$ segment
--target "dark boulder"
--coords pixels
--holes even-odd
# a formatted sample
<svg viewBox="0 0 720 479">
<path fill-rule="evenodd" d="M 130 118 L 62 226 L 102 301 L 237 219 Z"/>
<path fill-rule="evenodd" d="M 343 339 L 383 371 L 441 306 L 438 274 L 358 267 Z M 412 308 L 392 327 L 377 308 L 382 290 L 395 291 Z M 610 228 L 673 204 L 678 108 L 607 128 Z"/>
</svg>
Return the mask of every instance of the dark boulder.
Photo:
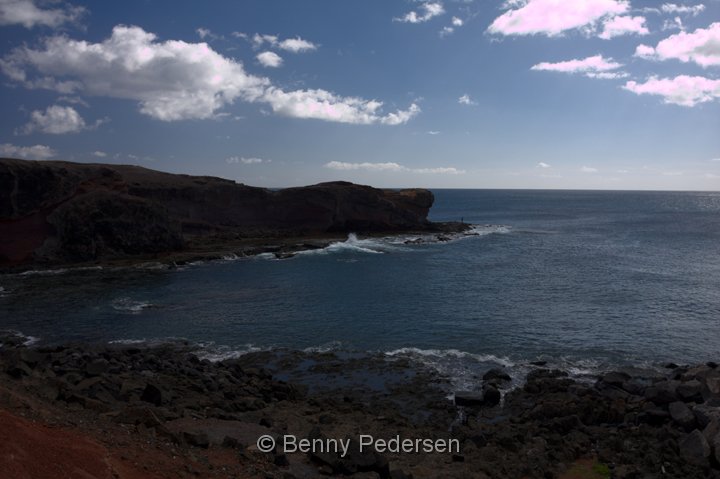
<svg viewBox="0 0 720 479">
<path fill-rule="evenodd" d="M 474 391 L 457 391 L 454 396 L 455 404 L 458 406 L 464 406 L 473 407 L 482 406 L 484 403 L 484 397 L 482 392 Z"/>
<path fill-rule="evenodd" d="M 694 414 L 684 402 L 677 401 L 669 404 L 668 409 L 671 417 L 676 424 L 686 431 L 690 431 L 694 429 L 696 423 Z"/>
<path fill-rule="evenodd" d="M 483 375 L 482 379 L 486 381 L 510 381 L 511 379 L 510 375 L 506 372 L 501 369 L 497 368 L 492 368 Z"/>
<path fill-rule="evenodd" d="M 694 430 L 678 443 L 681 456 L 689 463 L 697 466 L 706 467 L 708 464 L 708 460 L 711 454 L 710 446 L 702 433 L 698 430 Z"/>
<path fill-rule="evenodd" d="M 493 386 L 488 384 L 483 387 L 483 404 L 490 407 L 495 406 L 500 403 L 501 399 L 501 394 L 499 390 Z"/>
<path fill-rule="evenodd" d="M 142 393 L 140 398 L 141 400 L 152 404 L 159 407 L 162 403 L 162 394 L 161 390 L 157 387 L 151 384 L 147 384 Z"/>
</svg>

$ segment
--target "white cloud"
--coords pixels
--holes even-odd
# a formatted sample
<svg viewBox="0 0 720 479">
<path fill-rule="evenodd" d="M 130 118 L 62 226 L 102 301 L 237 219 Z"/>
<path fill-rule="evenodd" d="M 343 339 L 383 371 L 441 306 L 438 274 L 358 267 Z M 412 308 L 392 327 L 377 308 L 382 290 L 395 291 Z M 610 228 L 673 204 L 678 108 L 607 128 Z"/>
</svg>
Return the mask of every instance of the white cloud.
<svg viewBox="0 0 720 479">
<path fill-rule="evenodd" d="M 583 59 L 576 59 L 552 63 L 550 62 L 542 62 L 531 67 L 531 70 L 540 71 L 551 71 L 575 74 L 580 73 L 592 78 L 619 78 L 625 73 L 613 72 L 624 65 L 616 62 L 611 59 L 605 59 L 601 54 Z"/>
<path fill-rule="evenodd" d="M 48 81 L 44 88 L 57 89 L 58 78 L 72 77 L 73 91 L 82 91 L 91 95 L 130 99 L 139 101 L 141 112 L 154 118 L 167 121 L 186 119 L 212 118 L 217 110 L 239 98 L 249 101 L 257 100 L 269 83 L 267 79 L 248 75 L 242 65 L 215 52 L 205 43 L 192 44 L 181 41 L 158 42 L 156 36 L 138 27 L 115 26 L 111 37 L 99 43 L 72 40 L 64 36 L 53 37 L 46 40 L 43 49 L 35 50 L 25 46 L 16 49 L 0 61 L 0 66 L 9 77 L 30 87 L 41 87 L 33 80 L 28 80 L 33 69 Z"/>
<path fill-rule="evenodd" d="M 634 56 L 644 58 L 653 58 L 655 55 L 655 50 L 653 47 L 643 44 L 641 44 L 636 47 L 636 52 L 635 50 Z"/>
<path fill-rule="evenodd" d="M 700 28 L 691 33 L 681 32 L 673 35 L 659 42 L 655 48 L 645 45 L 638 46 L 634 55 L 642 58 L 660 60 L 677 59 L 684 63 L 693 62 L 703 67 L 720 65 L 720 21 L 712 24 L 706 29 Z"/>
<path fill-rule="evenodd" d="M 160 42 L 155 35 L 138 27 L 116 26 L 110 38 L 98 43 L 72 40 L 62 35 L 46 39 L 42 48 L 34 49 L 24 46 L 17 48 L 0 60 L 0 69 L 11 79 L 29 88 L 43 88 L 69 93 L 81 92 L 89 95 L 138 100 L 140 112 L 159 120 L 170 121 L 189 119 L 204 119 L 216 117 L 221 109 L 239 100 L 249 102 L 267 102 L 276 113 L 297 118 L 311 118 L 348 123 L 398 125 L 408 121 L 421 111 L 414 103 L 407 109 L 385 114 L 381 112 L 382 102 L 354 97 L 341 96 L 325 90 L 316 89 L 285 91 L 272 85 L 269 79 L 248 74 L 241 63 L 221 55 L 205 43 L 190 43 L 172 40 Z"/>
<path fill-rule="evenodd" d="M 550 168 L 552 166 L 544 162 L 539 162 L 537 165 L 537 167 L 545 169 Z"/>
<path fill-rule="evenodd" d="M 605 21 L 603 32 L 598 36 L 603 39 L 610 39 L 619 36 L 629 34 L 646 35 L 650 33 L 645 24 L 646 18 L 642 16 L 615 16 Z"/>
<path fill-rule="evenodd" d="M 55 151 L 49 147 L 44 145 L 36 145 L 27 147 L 23 147 L 7 143 L 3 144 L 0 144 L 0 156 L 7 157 L 24 159 L 43 160 L 48 159 L 56 155 Z"/>
<path fill-rule="evenodd" d="M 444 37 L 453 33 L 454 33 L 455 29 L 454 27 L 446 26 L 440 30 L 439 35 L 442 37 Z"/>
<path fill-rule="evenodd" d="M 341 97 L 325 90 L 317 89 L 299 90 L 287 92 L 274 87 L 269 87 L 262 99 L 269 104 L 274 112 L 286 116 L 301 118 L 308 118 L 355 124 L 374 124 L 397 125 L 405 123 L 415 116 L 420 112 L 420 108 L 414 103 L 406 110 L 401 110 L 384 115 L 380 113 L 383 102 L 353 97 Z"/>
<path fill-rule="evenodd" d="M 471 106 L 477 105 L 477 103 L 471 99 L 471 97 L 467 94 L 465 94 L 458 98 L 458 103 L 461 104 Z"/>
<path fill-rule="evenodd" d="M 244 157 L 233 156 L 225 159 L 228 164 L 236 164 L 241 163 L 247 165 L 257 164 L 264 163 L 269 163 L 271 160 L 266 160 L 259 158 L 252 157 L 248 158 Z"/>
<path fill-rule="evenodd" d="M 426 132 L 427 134 L 433 136 L 438 135 L 442 132 L 439 131 L 431 130 Z"/>
<path fill-rule="evenodd" d="M 273 52 L 269 51 L 264 51 L 266 52 L 259 53 L 256 57 L 260 64 L 265 67 L 273 68 L 277 68 L 281 66 L 283 62 L 283 60 L 280 56 Z"/>
<path fill-rule="evenodd" d="M 691 107 L 701 103 L 709 102 L 720 98 L 720 80 L 715 80 L 703 77 L 682 75 L 674 78 L 662 78 L 652 77 L 644 83 L 640 83 L 633 81 L 628 81 L 623 88 L 639 95 L 646 94 L 659 96 L 663 97 L 665 103 Z"/>
<path fill-rule="evenodd" d="M 85 121 L 73 107 L 53 105 L 47 108 L 44 112 L 38 110 L 31 112 L 31 120 L 21 130 L 23 133 L 28 134 L 37 131 L 50 134 L 57 134 L 76 133 L 89 128 Z"/>
<path fill-rule="evenodd" d="M 662 12 L 667 13 L 671 13 L 689 14 L 693 16 L 699 15 L 705 9 L 705 5 L 701 4 L 691 6 L 683 5 L 679 5 L 671 3 L 666 3 L 661 6 Z"/>
<path fill-rule="evenodd" d="M 66 102 L 66 103 L 82 105 L 82 106 L 89 107 L 89 104 L 81 98 L 77 97 L 67 96 L 61 96 L 56 100 L 59 102 Z"/>
<path fill-rule="evenodd" d="M 600 79 L 618 79 L 625 78 L 629 77 L 629 74 L 625 72 L 598 72 L 600 73 L 592 72 L 588 72 L 584 75 L 589 78 Z"/>
<path fill-rule="evenodd" d="M 22 25 L 27 28 L 31 28 L 35 26 L 59 27 L 64 24 L 77 21 L 85 12 L 85 8 L 68 5 L 61 4 L 61 8 L 51 9 L 41 9 L 36 5 L 34 0 L 0 0 L 0 25 Z"/>
<path fill-rule="evenodd" d="M 580 171 L 584 173 L 597 173 L 599 170 L 597 168 L 584 166 L 582 167 L 581 167 Z"/>
<path fill-rule="evenodd" d="M 205 39 L 207 37 L 212 35 L 212 32 L 208 29 L 200 27 L 196 29 L 197 34 L 198 34 L 201 39 Z"/>
<path fill-rule="evenodd" d="M 716 158 L 714 158 L 709 161 L 716 162 L 720 162 L 720 157 Z"/>
<path fill-rule="evenodd" d="M 104 158 L 107 157 L 107 153 L 98 150 L 93 152 L 93 156 L 100 158 Z"/>
<path fill-rule="evenodd" d="M 404 17 L 395 18 L 394 21 L 416 24 L 426 22 L 435 17 L 441 15 L 446 12 L 441 2 L 427 2 L 420 6 L 421 14 L 416 11 L 412 11 L 403 16 Z"/>
<path fill-rule="evenodd" d="M 378 163 L 367 162 L 357 163 L 332 161 L 324 165 L 327 168 L 342 171 L 354 171 L 361 170 L 377 172 L 407 172 L 423 174 L 463 174 L 466 172 L 453 167 L 419 168 L 409 168 L 394 162 Z"/>
<path fill-rule="evenodd" d="M 454 33 L 455 29 L 463 26 L 464 22 L 461 18 L 457 17 L 452 17 L 451 22 L 451 26 L 446 26 L 441 29 L 439 33 L 441 37 L 443 37 Z"/>
<path fill-rule="evenodd" d="M 682 19 L 678 15 L 672 19 L 666 19 L 663 23 L 662 27 L 662 31 L 677 30 L 684 31 L 685 29 Z"/>
<path fill-rule="evenodd" d="M 253 35 L 252 40 L 253 45 L 257 48 L 261 47 L 264 43 L 268 43 L 272 46 L 277 45 L 278 41 L 278 36 L 274 35 L 262 34 L 257 33 Z"/>
<path fill-rule="evenodd" d="M 295 53 L 303 52 L 315 50 L 319 47 L 315 44 L 299 37 L 281 41 L 277 46 L 281 49 Z"/>
<path fill-rule="evenodd" d="M 574 0 L 570 1 L 554 0 L 507 0 L 504 6 L 509 10 L 497 17 L 487 30 L 491 33 L 506 35 L 522 35 L 543 34 L 549 36 L 557 36 L 566 31 L 586 27 L 591 27 L 601 19 L 627 13 L 630 8 L 629 2 L 625 0 Z"/>
<path fill-rule="evenodd" d="M 253 47 L 258 48 L 267 43 L 272 47 L 278 48 L 295 53 L 305 52 L 315 50 L 319 47 L 315 44 L 299 37 L 282 40 L 276 35 L 262 34 L 255 33 L 252 38 Z M 238 32 L 234 32 L 233 35 L 238 37 L 248 39 L 247 35 Z"/>
</svg>

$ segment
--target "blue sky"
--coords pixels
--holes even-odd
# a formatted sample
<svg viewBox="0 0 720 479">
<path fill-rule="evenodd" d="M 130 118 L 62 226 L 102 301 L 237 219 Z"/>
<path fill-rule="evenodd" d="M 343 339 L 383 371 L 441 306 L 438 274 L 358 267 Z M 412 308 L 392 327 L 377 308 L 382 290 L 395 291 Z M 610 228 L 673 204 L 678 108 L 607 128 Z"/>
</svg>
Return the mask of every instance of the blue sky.
<svg viewBox="0 0 720 479">
<path fill-rule="evenodd" d="M 0 0 L 0 137 L 0 155 L 25 158 L 136 164 L 172 172 L 221 176 L 252 185 L 280 187 L 343 179 L 382 187 L 677 189 L 719 190 L 720 186 L 720 0 L 681 2 L 607 0 L 303 1 L 140 1 L 108 2 Z"/>
</svg>

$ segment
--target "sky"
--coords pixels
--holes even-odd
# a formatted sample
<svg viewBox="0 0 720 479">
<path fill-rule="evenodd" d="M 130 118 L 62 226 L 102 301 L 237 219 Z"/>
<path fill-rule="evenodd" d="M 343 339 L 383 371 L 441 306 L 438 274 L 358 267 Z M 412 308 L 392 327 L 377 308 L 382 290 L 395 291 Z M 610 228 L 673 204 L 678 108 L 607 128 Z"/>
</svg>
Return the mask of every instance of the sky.
<svg viewBox="0 0 720 479">
<path fill-rule="evenodd" d="M 720 190 L 720 0 L 672 2 L 632 0 L 311 0 L 214 0 L 210 2 L 175 0 L 126 0 L 120 3 L 49 0 L 0 0 L 0 156 L 31 159 L 133 164 L 170 172 L 217 176 L 256 186 L 284 187 L 343 180 L 384 187 L 473 188 Z"/>
</svg>

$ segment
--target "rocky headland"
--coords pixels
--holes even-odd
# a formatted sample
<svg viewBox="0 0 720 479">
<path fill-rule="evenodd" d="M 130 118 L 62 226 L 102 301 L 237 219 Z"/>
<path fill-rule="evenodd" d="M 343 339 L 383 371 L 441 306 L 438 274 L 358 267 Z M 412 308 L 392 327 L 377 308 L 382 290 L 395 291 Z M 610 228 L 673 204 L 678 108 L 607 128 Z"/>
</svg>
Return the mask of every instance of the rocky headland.
<svg viewBox="0 0 720 479">
<path fill-rule="evenodd" d="M 170 262 L 222 257 L 227 254 L 250 255 L 265 252 L 288 254 L 298 250 L 321 247 L 331 240 L 344 238 L 348 233 L 381 234 L 408 232 L 462 232 L 469 226 L 457 223 L 432 223 L 426 218 L 435 198 L 430 191 L 422 189 L 385 190 L 344 182 L 324 183 L 312 186 L 274 190 L 249 186 L 221 178 L 172 174 L 129 165 L 87 164 L 58 161 L 31 161 L 1 158 L 0 163 L 0 268 L 78 264 L 102 261 L 151 259 Z"/>
<path fill-rule="evenodd" d="M 452 391 L 448 379 L 403 359 L 366 355 L 272 350 L 213 362 L 203 357 L 203 350 L 181 343 L 150 346 L 100 344 L 96 345 L 24 346 L 22 338 L 4 335 L 0 353 L 0 477 L 28 478 L 41 477 L 86 477 L 128 478 L 191 477 L 305 478 L 332 476 L 371 478 L 720 478 L 720 370 L 715 363 L 687 366 L 669 364 L 646 373 L 608 372 L 589 382 L 571 379 L 566 372 L 534 365 L 521 386 L 512 388 L 506 370 L 488 370 L 471 391 Z M 346 438 L 356 441 L 360 433 L 382 438 L 457 438 L 461 450 L 450 453 L 352 453 L 344 457 L 332 452 L 285 453 L 277 448 L 265 454 L 254 445 L 259 436 L 281 437 L 288 434 L 307 439 Z"/>
</svg>

